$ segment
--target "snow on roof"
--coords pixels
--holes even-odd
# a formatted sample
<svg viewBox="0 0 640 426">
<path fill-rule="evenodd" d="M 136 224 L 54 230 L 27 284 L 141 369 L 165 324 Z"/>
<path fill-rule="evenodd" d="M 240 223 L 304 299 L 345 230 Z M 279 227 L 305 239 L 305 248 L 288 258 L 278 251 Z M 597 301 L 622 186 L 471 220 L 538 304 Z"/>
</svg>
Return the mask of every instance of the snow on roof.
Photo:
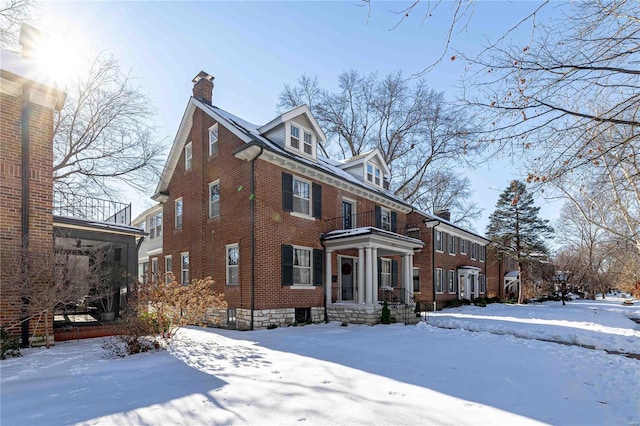
<svg viewBox="0 0 640 426">
<path fill-rule="evenodd" d="M 146 232 L 135 226 L 111 222 L 99 222 L 94 220 L 75 217 L 54 216 L 54 223 L 61 224 L 66 224 L 80 226 L 85 226 L 92 229 L 122 233 L 132 235 L 146 235 Z"/>
<path fill-rule="evenodd" d="M 352 229 L 338 230 L 332 231 L 326 234 L 322 238 L 323 241 L 331 240 L 350 237 L 362 235 L 374 234 L 378 234 L 387 235 L 394 238 L 400 238 L 409 242 L 415 243 L 424 246 L 424 242 L 421 240 L 406 236 L 396 233 L 378 228 L 372 227 L 361 227 Z"/>
</svg>

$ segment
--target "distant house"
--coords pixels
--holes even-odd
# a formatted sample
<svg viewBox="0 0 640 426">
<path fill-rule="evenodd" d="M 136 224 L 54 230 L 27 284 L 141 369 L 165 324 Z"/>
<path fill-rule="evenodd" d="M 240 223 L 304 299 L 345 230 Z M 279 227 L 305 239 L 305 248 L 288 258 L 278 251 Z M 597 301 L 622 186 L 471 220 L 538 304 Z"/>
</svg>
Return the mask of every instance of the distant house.
<svg viewBox="0 0 640 426">
<path fill-rule="evenodd" d="M 422 310 L 442 307 L 449 299 L 478 297 L 487 295 L 485 247 L 489 240 L 452 224 L 444 213 L 438 216 L 419 211 L 388 190 L 389 168 L 377 149 L 339 161 L 320 156 L 318 146 L 326 137 L 307 106 L 296 107 L 263 125 L 252 124 L 212 104 L 213 76 L 201 71 L 194 79 L 193 96 L 189 99 L 153 199 L 159 203 L 132 222 L 145 226 L 150 235 L 148 248 L 140 250 L 139 271 L 170 271 L 186 286 L 191 279 L 212 276 L 217 291 L 224 292 L 228 305 L 226 312 L 216 313 L 229 328 L 250 329 L 296 322 L 331 320 L 370 324 L 379 323 L 382 301 L 388 300 L 398 321 L 410 322 L 417 302 Z"/>
</svg>

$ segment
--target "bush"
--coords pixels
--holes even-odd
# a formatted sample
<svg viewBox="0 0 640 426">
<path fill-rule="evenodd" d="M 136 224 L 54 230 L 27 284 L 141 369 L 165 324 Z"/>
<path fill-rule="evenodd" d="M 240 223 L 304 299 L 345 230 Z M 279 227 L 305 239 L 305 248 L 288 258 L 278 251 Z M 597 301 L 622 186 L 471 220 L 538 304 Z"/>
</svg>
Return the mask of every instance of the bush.
<svg viewBox="0 0 640 426">
<path fill-rule="evenodd" d="M 8 357 L 21 357 L 20 348 L 21 340 L 19 337 L 10 335 L 4 327 L 0 327 L 0 359 L 4 360 Z"/>
<path fill-rule="evenodd" d="M 475 306 L 486 307 L 487 305 L 487 301 L 485 298 L 481 297 L 474 299 L 473 303 Z"/>
<path fill-rule="evenodd" d="M 120 334 L 108 339 L 103 343 L 102 347 L 108 351 L 112 356 L 119 357 L 156 350 L 162 348 L 162 344 L 159 335 L 161 332 L 160 322 L 158 322 L 154 315 L 145 313 L 138 316 L 133 313 L 128 313 L 122 318 L 122 322 L 119 324 Z"/>
<path fill-rule="evenodd" d="M 348 325 L 349 324 L 345 321 L 344 320 L 341 324 L 342 327 L 347 327 Z"/>
<path fill-rule="evenodd" d="M 389 308 L 388 307 L 387 301 L 384 301 L 384 302 L 381 315 L 381 323 L 384 324 L 390 324 L 391 322 L 391 313 Z"/>
<path fill-rule="evenodd" d="M 276 324 L 270 323 L 272 324 L 267 325 L 267 327 L 266 327 L 268 330 L 275 329 L 278 327 Z"/>
</svg>

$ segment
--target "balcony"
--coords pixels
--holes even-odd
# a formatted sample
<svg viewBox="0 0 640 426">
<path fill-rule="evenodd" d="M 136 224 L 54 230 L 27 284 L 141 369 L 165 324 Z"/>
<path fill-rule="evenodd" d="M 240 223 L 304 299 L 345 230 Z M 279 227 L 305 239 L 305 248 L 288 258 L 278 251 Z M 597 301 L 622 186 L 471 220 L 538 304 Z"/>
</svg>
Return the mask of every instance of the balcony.
<svg viewBox="0 0 640 426">
<path fill-rule="evenodd" d="M 357 228 L 372 227 L 380 229 L 416 239 L 420 239 L 420 228 L 418 224 L 407 223 L 398 221 L 380 214 L 375 211 L 367 211 L 349 215 L 327 219 L 325 221 L 324 232 L 328 233 L 332 231 L 353 229 Z"/>
<path fill-rule="evenodd" d="M 131 225 L 131 204 L 122 203 L 109 200 L 94 198 L 61 192 L 55 192 L 53 199 L 53 214 L 57 216 L 78 218 L 100 222 L 104 222 Z"/>
</svg>

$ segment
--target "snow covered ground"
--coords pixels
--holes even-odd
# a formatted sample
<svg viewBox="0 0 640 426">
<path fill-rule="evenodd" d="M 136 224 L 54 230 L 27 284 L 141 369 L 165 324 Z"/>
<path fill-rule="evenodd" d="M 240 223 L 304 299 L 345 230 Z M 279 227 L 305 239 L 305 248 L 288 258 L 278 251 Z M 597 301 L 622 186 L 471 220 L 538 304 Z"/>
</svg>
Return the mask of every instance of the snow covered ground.
<svg viewBox="0 0 640 426">
<path fill-rule="evenodd" d="M 529 305 L 495 305 L 450 309 L 430 315 L 429 324 L 343 327 L 335 323 L 244 332 L 228 330 L 190 328 L 182 331 L 169 350 L 114 359 L 106 358 L 101 339 L 58 343 L 53 349 L 26 349 L 22 358 L 0 361 L 0 422 L 3 426 L 76 424 L 217 425 L 227 424 L 292 425 L 487 424 L 640 425 L 640 360 L 609 354 L 603 350 L 640 353 L 640 326 L 628 318 L 640 318 L 640 302 L 624 307 L 618 299 Z M 542 341 L 538 339 L 594 346 L 597 350 Z"/>
</svg>

